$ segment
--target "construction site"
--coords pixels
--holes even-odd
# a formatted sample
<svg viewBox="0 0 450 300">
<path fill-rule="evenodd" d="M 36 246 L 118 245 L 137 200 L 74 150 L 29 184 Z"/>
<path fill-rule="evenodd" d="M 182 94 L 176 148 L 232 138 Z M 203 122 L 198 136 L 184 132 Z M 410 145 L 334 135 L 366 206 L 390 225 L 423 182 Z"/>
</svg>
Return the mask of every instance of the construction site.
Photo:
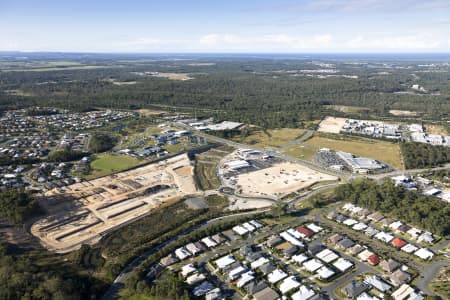
<svg viewBox="0 0 450 300">
<path fill-rule="evenodd" d="M 281 159 L 266 155 L 262 152 L 256 151 L 242 153 L 247 150 L 239 150 L 224 158 L 221 163 L 219 173 L 223 174 L 223 181 L 225 185 L 246 196 L 253 196 L 269 198 L 276 200 L 281 198 L 293 192 L 300 191 L 313 185 L 322 182 L 339 180 L 334 176 L 316 171 L 300 164 L 285 161 Z"/>
<path fill-rule="evenodd" d="M 48 208 L 49 215 L 33 224 L 31 228 L 31 233 L 40 239 L 42 244 L 50 250 L 62 253 L 76 249 L 84 243 L 91 244 L 97 242 L 103 235 L 119 226 L 127 224 L 150 213 L 155 210 L 178 201 L 185 195 L 192 194 L 197 191 L 194 179 L 194 170 L 186 153 L 167 159 L 123 172 L 51 190 L 44 194 L 43 198 Z"/>
</svg>

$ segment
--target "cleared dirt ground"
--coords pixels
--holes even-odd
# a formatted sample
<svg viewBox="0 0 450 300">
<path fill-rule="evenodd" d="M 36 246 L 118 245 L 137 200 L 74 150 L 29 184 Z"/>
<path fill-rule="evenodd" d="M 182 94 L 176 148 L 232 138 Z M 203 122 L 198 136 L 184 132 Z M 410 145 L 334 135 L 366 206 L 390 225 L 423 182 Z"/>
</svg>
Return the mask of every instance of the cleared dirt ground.
<svg viewBox="0 0 450 300">
<path fill-rule="evenodd" d="M 237 175 L 237 185 L 235 185 L 241 189 L 243 195 L 266 196 L 276 198 L 281 197 L 288 194 L 308 187 L 316 183 L 323 181 L 328 181 L 337 180 L 337 177 L 315 171 L 302 165 L 288 162 L 282 162 L 274 165 L 270 167 L 248 173 Z"/>
<path fill-rule="evenodd" d="M 76 249 L 83 243 L 92 243 L 99 240 L 101 235 L 121 225 L 131 222 L 144 215 L 154 210 L 175 202 L 185 195 L 196 193 L 196 188 L 193 176 L 193 169 L 186 153 L 157 163 L 151 164 L 131 170 L 71 185 L 61 189 L 52 190 L 46 193 L 43 198 L 48 201 L 47 206 L 52 213 L 48 216 L 36 222 L 31 228 L 31 233 L 40 239 L 43 245 L 50 250 L 60 252 L 66 252 Z"/>
<path fill-rule="evenodd" d="M 347 119 L 345 118 L 339 118 L 327 116 L 319 125 L 318 131 L 321 132 L 335 133 L 339 133 L 342 128 L 344 125 Z"/>
</svg>

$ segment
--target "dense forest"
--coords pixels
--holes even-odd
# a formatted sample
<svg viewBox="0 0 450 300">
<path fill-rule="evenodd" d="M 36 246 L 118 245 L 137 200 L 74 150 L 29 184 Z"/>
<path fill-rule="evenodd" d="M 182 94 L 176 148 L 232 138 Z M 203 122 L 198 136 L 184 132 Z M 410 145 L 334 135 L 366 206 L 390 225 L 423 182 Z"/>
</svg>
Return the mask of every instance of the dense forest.
<svg viewBox="0 0 450 300">
<path fill-rule="evenodd" d="M 34 216 L 38 215 L 42 212 L 38 202 L 34 199 L 26 192 L 14 189 L 8 189 L 0 192 L 0 216 L 4 217 L 7 220 L 12 223 L 19 224 L 24 222 Z"/>
<path fill-rule="evenodd" d="M 422 229 L 427 230 L 439 235 L 446 235 L 450 234 L 450 206 L 446 203 L 436 198 L 425 196 L 415 191 L 407 191 L 403 187 L 395 186 L 391 180 L 387 179 L 381 184 L 377 184 L 374 180 L 363 180 L 340 186 L 336 189 L 335 196 L 337 200 L 349 201 L 356 205 L 361 206 L 374 211 L 378 211 L 385 215 L 399 220 L 408 224 L 416 226 Z"/>
<path fill-rule="evenodd" d="M 450 162 L 450 147 L 429 145 L 430 144 L 416 143 L 401 143 L 401 149 L 404 160 L 405 166 L 407 169 L 424 168 L 436 166 Z"/>
<path fill-rule="evenodd" d="M 417 62 L 408 61 L 392 64 L 389 74 L 379 75 L 387 66 L 381 61 L 368 61 L 324 60 L 333 65 L 333 76 L 318 77 L 323 67 L 312 59 L 300 59 L 235 57 L 231 58 L 193 58 L 183 61 L 174 59 L 154 60 L 99 60 L 77 61 L 85 65 L 97 67 L 90 69 L 48 71 L 18 72 L 0 72 L 0 109 L 24 106 L 56 106 L 78 110 L 100 107 L 133 109 L 142 108 L 163 108 L 194 112 L 199 116 L 213 116 L 219 119 L 227 119 L 250 123 L 267 128 L 280 127 L 299 127 L 302 120 L 313 120 L 325 115 L 341 115 L 344 113 L 329 108 L 328 104 L 357 106 L 369 108 L 354 116 L 366 118 L 387 116 L 390 109 L 403 109 L 416 111 L 421 116 L 433 119 L 448 118 L 450 112 L 448 72 L 429 72 L 421 74 L 420 80 L 411 75 L 416 69 Z M 189 74 L 191 80 L 175 80 L 152 76 L 145 72 Z M 412 84 L 423 84 L 433 95 L 416 95 L 409 92 Z M 1 93 L 2 90 L 20 91 L 16 93 Z M 117 84 L 117 82 L 130 82 L 133 84 Z M 202 65 L 194 63 L 208 63 Z"/>
</svg>

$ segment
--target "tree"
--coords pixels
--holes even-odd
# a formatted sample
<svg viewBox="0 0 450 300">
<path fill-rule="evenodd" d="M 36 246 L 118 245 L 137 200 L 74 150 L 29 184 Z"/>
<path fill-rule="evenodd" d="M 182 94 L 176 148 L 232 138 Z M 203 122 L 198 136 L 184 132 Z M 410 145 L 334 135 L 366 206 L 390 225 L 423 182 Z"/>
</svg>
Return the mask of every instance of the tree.
<svg viewBox="0 0 450 300">
<path fill-rule="evenodd" d="M 117 138 L 113 136 L 103 133 L 94 133 L 90 139 L 89 144 L 89 151 L 93 153 L 98 153 L 103 152 L 109 150 L 114 147 L 117 142 Z"/>
</svg>

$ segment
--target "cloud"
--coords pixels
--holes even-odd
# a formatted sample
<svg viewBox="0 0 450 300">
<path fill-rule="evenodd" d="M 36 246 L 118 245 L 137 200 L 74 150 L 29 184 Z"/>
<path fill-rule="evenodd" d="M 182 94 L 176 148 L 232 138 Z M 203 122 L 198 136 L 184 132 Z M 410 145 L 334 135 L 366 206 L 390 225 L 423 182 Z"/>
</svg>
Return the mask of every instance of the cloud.
<svg viewBox="0 0 450 300">
<path fill-rule="evenodd" d="M 405 50 L 409 51 L 420 50 L 430 50 L 437 49 L 442 46 L 442 42 L 438 39 L 429 34 L 418 34 L 416 35 L 401 35 L 370 38 L 359 36 L 354 39 L 350 40 L 346 45 L 349 49 L 354 49 L 359 50 L 363 49 L 384 50 L 388 51 L 395 50 Z"/>
</svg>

